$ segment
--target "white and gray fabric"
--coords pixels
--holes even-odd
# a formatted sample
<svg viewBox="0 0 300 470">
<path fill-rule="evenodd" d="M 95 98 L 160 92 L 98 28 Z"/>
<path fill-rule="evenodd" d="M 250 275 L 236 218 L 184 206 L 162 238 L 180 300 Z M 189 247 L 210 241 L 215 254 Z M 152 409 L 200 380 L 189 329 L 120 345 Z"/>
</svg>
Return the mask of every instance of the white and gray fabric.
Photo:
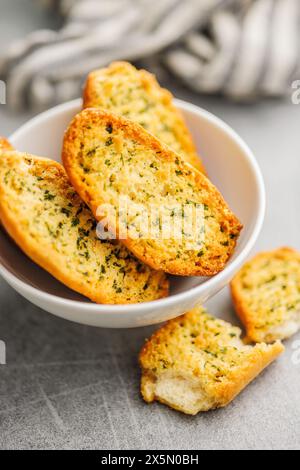
<svg viewBox="0 0 300 470">
<path fill-rule="evenodd" d="M 264 96 L 280 96 L 287 93 L 293 80 L 300 77 L 300 0 L 34 0 L 54 8 L 64 19 L 64 27 L 59 31 L 40 30 L 14 43 L 0 59 L 0 78 L 7 82 L 8 104 L 15 108 L 26 106 L 45 107 L 78 96 L 84 79 L 91 70 L 105 65 L 114 60 L 123 59 L 135 62 L 141 60 L 151 65 L 156 64 L 165 67 L 194 90 L 200 93 L 221 93 L 238 100 L 247 100 Z"/>
</svg>

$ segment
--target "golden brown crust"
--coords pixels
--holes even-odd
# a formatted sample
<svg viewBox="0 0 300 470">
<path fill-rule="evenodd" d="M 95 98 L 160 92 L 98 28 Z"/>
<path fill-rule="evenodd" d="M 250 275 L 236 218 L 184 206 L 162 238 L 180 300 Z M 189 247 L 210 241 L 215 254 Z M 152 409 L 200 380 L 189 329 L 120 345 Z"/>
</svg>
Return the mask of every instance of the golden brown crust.
<svg viewBox="0 0 300 470">
<path fill-rule="evenodd" d="M 171 274 L 205 276 L 214 275 L 222 270 L 234 250 L 242 226 L 230 209 L 219 192 L 207 178 L 184 161 L 176 154 L 137 124 L 99 109 L 86 109 L 75 117 L 65 135 L 62 156 L 64 166 L 73 185 L 81 197 L 90 207 L 95 217 L 99 206 L 109 203 L 115 205 L 119 195 L 128 196 L 135 190 L 136 202 L 150 206 L 149 201 L 160 205 L 168 203 L 185 205 L 189 203 L 205 208 L 204 227 L 209 235 L 205 241 L 204 250 L 184 249 L 180 243 L 176 244 L 173 239 L 162 244 L 157 242 L 149 243 L 146 238 L 138 239 L 128 236 L 123 242 L 136 256 L 154 269 L 161 269 Z M 113 129 L 109 135 L 109 145 L 107 148 L 105 131 L 108 127 Z M 133 157 L 124 161 L 123 154 L 133 151 Z M 162 194 L 166 185 L 171 187 L 167 198 Z M 114 180 L 109 189 L 105 188 L 113 175 Z M 126 180 L 126 171 L 130 174 L 130 179 Z M 117 169 L 122 159 L 123 166 Z M 122 158 L 119 149 L 120 145 L 122 149 Z M 146 191 L 148 199 L 144 198 Z M 110 225 L 115 225 L 112 219 Z M 199 237 L 199 231 L 194 235 Z M 182 243 L 186 243 L 184 236 Z"/>
<path fill-rule="evenodd" d="M 270 346 L 261 343 L 255 347 L 247 346 L 240 340 L 240 330 L 223 321 L 206 314 L 203 309 L 198 308 L 168 323 L 157 331 L 145 344 L 140 353 L 140 364 L 142 369 L 141 392 L 146 402 L 150 403 L 157 400 L 187 414 L 195 414 L 199 412 L 226 406 L 265 368 L 283 352 L 284 348 L 280 341 Z"/>
<path fill-rule="evenodd" d="M 248 341 L 271 343 L 279 339 L 285 339 L 291 336 L 300 329 L 300 298 L 299 294 L 300 278 L 300 253 L 291 248 L 285 247 L 269 252 L 262 252 L 246 263 L 240 271 L 231 282 L 231 294 L 236 311 L 246 329 Z"/>
<path fill-rule="evenodd" d="M 206 172 L 198 155 L 191 135 L 180 112 L 173 104 L 173 96 L 168 90 L 161 88 L 154 75 L 144 70 L 138 70 L 128 62 L 114 62 L 109 67 L 91 72 L 87 79 L 83 94 L 84 108 L 99 107 L 137 122 L 164 143 L 168 145 L 184 159 L 200 171 Z"/>
<path fill-rule="evenodd" d="M 4 152 L 8 150 L 13 150 L 13 148 L 12 146 L 6 138 L 0 136 L 0 153 Z M 4 228 L 1 222 L 1 217 L 0 220 L 0 227 Z"/>
<path fill-rule="evenodd" d="M 118 244 L 102 242 L 97 238 L 92 215 L 79 198 L 68 181 L 65 171 L 61 165 L 54 161 L 16 152 L 5 152 L 0 160 L 0 218 L 6 230 L 26 255 L 68 287 L 97 303 L 120 304 L 134 303 L 153 300 L 164 297 L 168 294 L 168 281 L 164 273 L 152 271 L 133 258 L 126 248 Z"/>
</svg>

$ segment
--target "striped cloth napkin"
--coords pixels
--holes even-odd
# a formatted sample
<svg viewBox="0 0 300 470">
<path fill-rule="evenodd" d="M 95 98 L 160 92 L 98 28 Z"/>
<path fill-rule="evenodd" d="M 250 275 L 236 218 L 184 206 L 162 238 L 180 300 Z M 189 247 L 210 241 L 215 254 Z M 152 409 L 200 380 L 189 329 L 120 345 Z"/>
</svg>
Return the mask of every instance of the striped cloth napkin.
<svg viewBox="0 0 300 470">
<path fill-rule="evenodd" d="M 286 94 L 294 80 L 300 77 L 300 0 L 35 0 L 52 7 L 64 17 L 64 27 L 59 31 L 40 30 L 11 45 L 0 59 L 0 78 L 7 83 L 8 104 L 13 108 L 28 107 L 44 107 L 73 98 L 79 95 L 83 80 L 92 69 L 103 66 L 114 60 L 123 59 L 131 61 L 141 61 L 152 68 L 165 67 L 191 88 L 200 93 L 221 93 L 237 100 L 257 99 L 263 96 L 280 96 Z"/>
</svg>

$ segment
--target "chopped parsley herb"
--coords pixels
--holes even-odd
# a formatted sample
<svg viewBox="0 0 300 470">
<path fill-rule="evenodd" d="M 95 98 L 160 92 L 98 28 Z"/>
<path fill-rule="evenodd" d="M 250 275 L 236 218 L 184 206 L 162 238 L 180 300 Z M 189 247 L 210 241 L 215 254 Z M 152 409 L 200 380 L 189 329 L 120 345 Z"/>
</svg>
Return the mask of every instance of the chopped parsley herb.
<svg viewBox="0 0 300 470">
<path fill-rule="evenodd" d="M 77 248 L 80 249 L 81 247 L 81 243 L 83 240 L 83 238 L 82 237 L 78 237 L 77 240 Z"/>
<path fill-rule="evenodd" d="M 106 131 L 110 134 L 112 134 L 113 130 L 113 127 L 111 123 L 108 123 L 106 127 Z"/>
<path fill-rule="evenodd" d="M 107 147 L 112 145 L 113 144 L 113 140 L 111 137 L 107 139 L 105 143 L 105 144 Z"/>
<path fill-rule="evenodd" d="M 68 216 L 69 218 L 71 211 L 69 209 L 65 208 L 61 208 L 61 213 L 62 213 Z"/>
<path fill-rule="evenodd" d="M 49 190 L 46 190 L 44 196 L 44 200 L 50 200 L 48 201 L 54 200 L 56 196 L 50 193 Z"/>
<path fill-rule="evenodd" d="M 217 354 L 212 352 L 208 350 L 204 350 L 204 352 L 208 354 L 213 356 L 213 357 L 217 358 L 219 356 Z"/>
<path fill-rule="evenodd" d="M 114 279 L 113 286 L 113 287 L 116 292 L 116 293 L 120 293 L 122 292 L 122 288 L 117 285 L 117 281 L 115 280 Z"/>
<path fill-rule="evenodd" d="M 277 276 L 275 275 L 273 276 L 269 279 L 265 282 L 267 283 L 270 283 L 276 280 L 277 278 Z"/>
<path fill-rule="evenodd" d="M 105 260 L 107 265 L 110 261 L 112 256 L 112 254 L 108 255 L 106 255 Z"/>
<path fill-rule="evenodd" d="M 150 164 L 150 168 L 154 168 L 154 169 L 158 170 L 158 169 L 157 165 L 153 162 Z"/>
<path fill-rule="evenodd" d="M 145 265 L 144 265 L 140 263 L 138 263 L 136 269 L 138 273 L 141 273 L 145 271 Z"/>
<path fill-rule="evenodd" d="M 91 149 L 87 152 L 87 156 L 89 157 L 95 155 L 96 151 L 98 147 L 93 147 L 95 148 Z"/>
<path fill-rule="evenodd" d="M 78 231 L 81 236 L 83 237 L 87 237 L 89 236 L 90 232 L 89 230 L 85 230 L 81 227 L 79 227 Z"/>
<path fill-rule="evenodd" d="M 71 223 L 72 227 L 77 227 L 75 226 L 79 225 L 80 221 L 78 217 L 75 217 L 73 218 Z"/>
</svg>

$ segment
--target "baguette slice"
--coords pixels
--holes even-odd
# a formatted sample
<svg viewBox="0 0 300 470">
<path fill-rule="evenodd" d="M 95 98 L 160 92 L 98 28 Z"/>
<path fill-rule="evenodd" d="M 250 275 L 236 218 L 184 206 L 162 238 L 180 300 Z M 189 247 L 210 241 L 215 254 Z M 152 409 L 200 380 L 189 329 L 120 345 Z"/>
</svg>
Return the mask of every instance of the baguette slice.
<svg viewBox="0 0 300 470">
<path fill-rule="evenodd" d="M 272 343 L 279 339 L 287 339 L 300 330 L 300 253 L 290 248 L 281 248 L 274 251 L 259 254 L 245 265 L 232 281 L 231 286 L 232 296 L 237 313 L 245 326 L 249 341 Z"/>
<path fill-rule="evenodd" d="M 136 122 L 167 145 L 189 163 L 199 170 L 205 172 L 203 165 L 198 155 L 190 133 L 181 114 L 173 103 L 173 95 L 165 89 L 161 88 L 154 75 L 144 70 L 138 70 L 128 62 L 114 62 L 109 67 L 94 71 L 88 75 L 84 90 L 84 108 L 98 107 Z"/>
<path fill-rule="evenodd" d="M 13 148 L 9 142 L 8 141 L 8 140 L 3 137 L 0 136 L 0 151 L 11 150 L 13 150 Z"/>
<path fill-rule="evenodd" d="M 63 163 L 73 186 L 81 197 L 89 206 L 98 220 L 105 219 L 105 223 L 137 257 L 153 268 L 177 275 L 192 275 L 207 276 L 216 274 L 223 269 L 234 249 L 242 226 L 237 218 L 231 211 L 218 191 L 208 179 L 137 124 L 98 109 L 86 109 L 75 117 L 65 135 L 63 149 Z M 115 216 L 119 211 L 121 203 L 125 198 L 128 204 L 127 220 Z M 104 217 L 99 211 L 105 205 L 112 209 L 112 214 L 106 212 Z M 155 210 L 159 210 L 160 214 L 156 217 Z"/>
<path fill-rule="evenodd" d="M 154 271 L 134 258 L 124 245 L 98 240 L 96 232 L 96 223 L 90 211 L 80 199 L 68 181 L 65 171 L 61 165 L 53 161 L 15 152 L 3 153 L 0 162 L 0 218 L 6 230 L 24 252 L 35 262 L 67 286 L 98 303 L 123 304 L 154 300 L 166 296 L 168 292 L 168 282 L 164 273 Z"/>
<path fill-rule="evenodd" d="M 254 347 L 245 345 L 240 338 L 241 332 L 239 328 L 234 327 L 230 324 L 209 315 L 201 308 L 197 308 L 174 320 L 170 321 L 153 335 L 145 344 L 140 354 L 140 364 L 142 369 L 141 392 L 145 401 L 149 403 L 156 400 L 184 413 L 194 415 L 201 411 L 205 411 L 226 406 L 265 368 L 278 356 L 285 350 L 280 341 L 272 345 L 260 344 Z"/>
</svg>

